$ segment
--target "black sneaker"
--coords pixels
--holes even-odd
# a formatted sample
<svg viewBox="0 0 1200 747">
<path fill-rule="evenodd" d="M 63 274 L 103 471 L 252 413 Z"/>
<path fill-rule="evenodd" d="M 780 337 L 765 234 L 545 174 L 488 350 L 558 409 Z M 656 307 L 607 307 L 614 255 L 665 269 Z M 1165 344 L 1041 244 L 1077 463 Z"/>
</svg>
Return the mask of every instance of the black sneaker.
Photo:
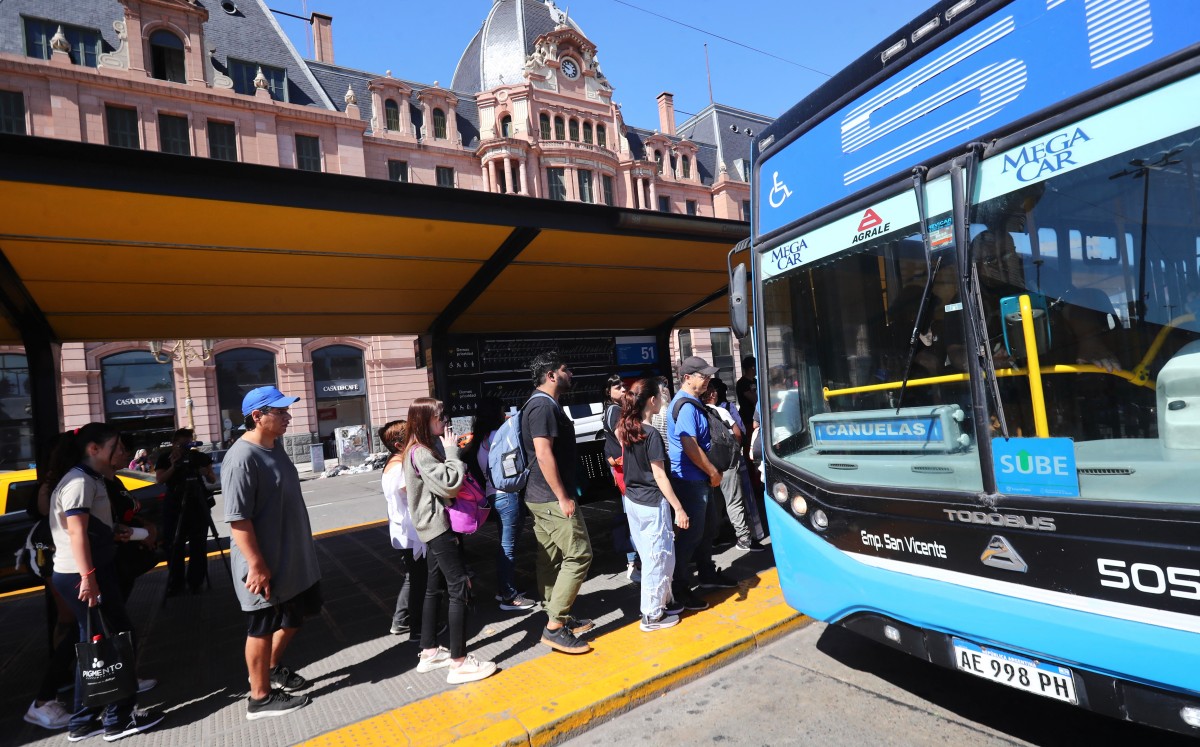
<svg viewBox="0 0 1200 747">
<path fill-rule="evenodd" d="M 739 549 L 751 552 L 764 552 L 768 550 L 768 548 L 762 545 L 757 541 L 745 540 L 741 540 L 736 544 Z"/>
<path fill-rule="evenodd" d="M 672 615 L 677 616 L 681 614 L 687 609 L 683 604 L 675 601 L 667 602 L 663 609 L 663 613 L 670 616 Z"/>
<path fill-rule="evenodd" d="M 680 622 L 680 618 L 676 615 L 669 615 L 664 612 L 655 617 L 644 615 L 640 624 L 640 630 L 644 632 L 651 632 L 675 626 Z"/>
<path fill-rule="evenodd" d="M 78 742 L 104 733 L 105 729 L 101 721 L 97 717 L 83 726 L 74 728 L 69 731 L 67 736 L 68 742 Z"/>
<path fill-rule="evenodd" d="M 676 600 L 677 603 L 683 606 L 685 610 L 698 611 L 708 609 L 709 603 L 703 599 L 691 593 Z"/>
<path fill-rule="evenodd" d="M 120 724 L 105 728 L 104 741 L 113 742 L 148 730 L 162 721 L 165 716 L 161 713 L 149 710 L 141 711 L 135 710 L 124 724 Z"/>
<path fill-rule="evenodd" d="M 246 716 L 247 720 L 255 720 L 263 718 L 283 716 L 306 706 L 311 702 L 311 698 L 306 695 L 294 696 L 279 690 L 273 690 L 264 698 L 259 700 L 252 697 L 248 698 L 248 704 Z"/>
<path fill-rule="evenodd" d="M 393 635 L 406 635 L 410 633 L 410 626 L 393 623 L 390 628 L 389 632 Z"/>
<path fill-rule="evenodd" d="M 543 630 L 541 642 L 555 650 L 571 654 L 581 654 L 589 652 L 591 648 L 588 643 L 578 639 L 566 625 L 554 631 L 547 628 Z"/>
<path fill-rule="evenodd" d="M 713 574 L 701 576 L 697 587 L 705 589 L 714 589 L 718 588 L 727 589 L 738 587 L 738 582 L 728 576 L 720 571 L 714 571 Z"/>
<path fill-rule="evenodd" d="M 304 678 L 297 673 L 285 666 L 281 665 L 272 669 L 270 675 L 270 684 L 272 688 L 281 690 L 288 693 L 293 692 L 307 688 L 310 683 Z"/>
<path fill-rule="evenodd" d="M 565 622 L 565 626 L 570 629 L 571 633 L 575 636 L 581 636 L 591 631 L 596 627 L 594 621 L 590 619 L 579 619 L 568 616 Z"/>
</svg>

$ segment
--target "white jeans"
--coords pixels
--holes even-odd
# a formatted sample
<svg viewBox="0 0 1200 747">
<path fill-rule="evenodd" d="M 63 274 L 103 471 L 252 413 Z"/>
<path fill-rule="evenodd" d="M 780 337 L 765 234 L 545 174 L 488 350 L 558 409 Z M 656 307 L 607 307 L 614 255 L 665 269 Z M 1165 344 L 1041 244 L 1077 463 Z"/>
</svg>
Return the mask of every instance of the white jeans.
<svg viewBox="0 0 1200 747">
<path fill-rule="evenodd" d="M 671 580 L 675 565 L 675 554 L 672 510 L 664 498 L 657 506 L 645 506 L 624 498 L 623 501 L 633 543 L 642 561 L 640 610 L 643 615 L 658 617 L 666 603 L 672 601 Z"/>
</svg>

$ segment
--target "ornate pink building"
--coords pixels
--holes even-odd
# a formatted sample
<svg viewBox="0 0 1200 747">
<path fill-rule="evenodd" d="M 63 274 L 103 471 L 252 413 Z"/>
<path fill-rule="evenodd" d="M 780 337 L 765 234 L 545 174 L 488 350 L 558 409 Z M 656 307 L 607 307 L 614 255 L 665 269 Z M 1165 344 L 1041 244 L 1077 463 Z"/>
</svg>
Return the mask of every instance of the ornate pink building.
<svg viewBox="0 0 1200 747">
<path fill-rule="evenodd" d="M 261 0 L 8 0 L 0 5 L 0 131 L 282 167 L 739 220 L 748 218 L 750 135 L 770 122 L 766 117 L 714 104 L 678 124 L 671 93 L 659 94 L 657 127 L 643 129 L 626 123 L 598 61 L 596 44 L 550 0 L 496 0 L 458 63 L 449 88 L 335 65 L 332 17 L 313 13 L 314 60 L 303 60 Z M 192 418 L 200 440 L 225 441 L 239 422 L 234 403 L 249 386 L 270 382 L 301 396 L 292 428 L 295 456 L 307 461 L 307 446 L 339 425 L 378 425 L 403 414 L 412 398 L 429 392 L 414 336 L 219 340 L 205 358 L 157 364 L 145 341 L 65 344 L 61 352 L 64 427 L 98 419 L 121 421 L 148 444 Z M 0 346 L 0 469 L 18 466 L 32 457 L 21 349 Z M 672 346 L 712 355 L 738 360 L 736 341 L 722 342 L 728 332 L 693 330 Z M 202 341 L 189 341 L 189 348 L 204 354 Z"/>
</svg>

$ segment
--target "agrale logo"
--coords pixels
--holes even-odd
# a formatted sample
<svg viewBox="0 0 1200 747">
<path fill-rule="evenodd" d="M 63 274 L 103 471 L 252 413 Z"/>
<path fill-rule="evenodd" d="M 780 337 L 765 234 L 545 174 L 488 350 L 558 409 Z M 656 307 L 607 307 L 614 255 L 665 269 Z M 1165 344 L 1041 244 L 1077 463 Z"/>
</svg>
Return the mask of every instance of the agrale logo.
<svg viewBox="0 0 1200 747">
<path fill-rule="evenodd" d="M 1023 573 L 1027 571 L 1028 566 L 1018 553 L 1011 547 L 1006 539 L 998 535 L 994 535 L 980 557 L 982 563 L 989 566 Z"/>
<path fill-rule="evenodd" d="M 890 222 L 886 222 L 872 209 L 868 209 L 863 215 L 858 227 L 857 232 L 851 243 L 854 244 L 885 233 L 890 230 Z"/>
</svg>

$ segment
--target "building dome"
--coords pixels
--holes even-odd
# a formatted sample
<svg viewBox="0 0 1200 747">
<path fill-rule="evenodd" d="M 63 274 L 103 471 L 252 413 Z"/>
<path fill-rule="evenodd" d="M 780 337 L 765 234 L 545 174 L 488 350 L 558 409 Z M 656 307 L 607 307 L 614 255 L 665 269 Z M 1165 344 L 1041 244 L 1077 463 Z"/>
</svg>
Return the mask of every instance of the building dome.
<svg viewBox="0 0 1200 747">
<path fill-rule="evenodd" d="M 479 31 L 471 41 L 458 62 L 450 87 L 456 91 L 473 93 L 522 82 L 526 58 L 534 51 L 534 42 L 538 37 L 552 31 L 563 22 L 581 34 L 582 30 L 560 9 L 553 4 L 553 0 L 495 0 Z"/>
</svg>

